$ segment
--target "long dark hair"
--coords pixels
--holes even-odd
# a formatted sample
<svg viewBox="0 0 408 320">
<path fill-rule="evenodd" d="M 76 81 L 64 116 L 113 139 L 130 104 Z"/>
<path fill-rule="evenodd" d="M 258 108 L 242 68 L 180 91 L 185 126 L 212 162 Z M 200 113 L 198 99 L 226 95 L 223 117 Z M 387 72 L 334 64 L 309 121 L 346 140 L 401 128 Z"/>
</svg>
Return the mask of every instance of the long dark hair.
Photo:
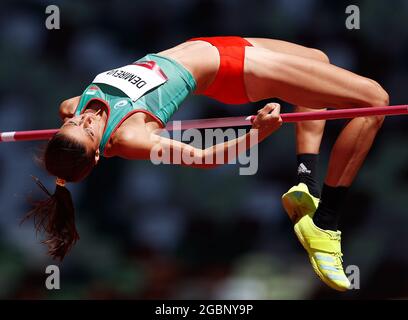
<svg viewBox="0 0 408 320">
<path fill-rule="evenodd" d="M 75 223 L 75 210 L 70 191 L 64 186 L 56 184 L 55 190 L 52 195 L 37 177 L 33 177 L 38 185 L 48 197 L 44 200 L 36 201 L 32 203 L 33 209 L 23 218 L 22 222 L 33 217 L 36 231 L 45 234 L 44 244 L 48 245 L 48 254 L 53 258 L 62 261 L 65 256 L 79 238 Z M 48 143 L 41 160 L 46 170 L 52 175 L 68 182 L 77 182 L 82 180 L 91 172 L 95 165 L 95 154 L 77 141 L 58 132 Z"/>
</svg>

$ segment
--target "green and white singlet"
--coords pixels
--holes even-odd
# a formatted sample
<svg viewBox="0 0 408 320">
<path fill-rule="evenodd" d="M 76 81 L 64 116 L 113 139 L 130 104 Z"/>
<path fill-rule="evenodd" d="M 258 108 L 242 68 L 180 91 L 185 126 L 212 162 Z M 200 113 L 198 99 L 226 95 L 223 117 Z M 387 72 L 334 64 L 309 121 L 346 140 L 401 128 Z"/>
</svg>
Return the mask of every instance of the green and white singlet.
<svg viewBox="0 0 408 320">
<path fill-rule="evenodd" d="M 85 111 L 90 101 L 95 100 L 99 100 L 105 103 L 109 109 L 107 122 L 100 146 L 100 151 L 103 156 L 105 147 L 110 138 L 115 131 L 128 117 L 137 112 L 142 112 L 147 113 L 159 122 L 163 128 L 191 92 L 195 91 L 196 85 L 195 80 L 189 71 L 172 59 L 155 54 L 149 54 L 138 60 L 132 65 L 108 71 L 97 76 L 94 80 L 84 91 L 75 112 L 75 116 L 79 115 Z"/>
</svg>

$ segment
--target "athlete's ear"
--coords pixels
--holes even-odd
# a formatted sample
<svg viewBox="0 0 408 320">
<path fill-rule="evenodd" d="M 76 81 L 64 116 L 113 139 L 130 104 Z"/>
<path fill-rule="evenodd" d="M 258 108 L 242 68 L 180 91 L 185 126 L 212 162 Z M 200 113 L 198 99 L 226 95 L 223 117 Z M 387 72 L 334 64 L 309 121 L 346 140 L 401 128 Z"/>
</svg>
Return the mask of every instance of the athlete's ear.
<svg viewBox="0 0 408 320">
<path fill-rule="evenodd" d="M 100 158 L 100 152 L 99 148 L 98 148 L 95 153 L 95 166 L 97 164 Z"/>
</svg>

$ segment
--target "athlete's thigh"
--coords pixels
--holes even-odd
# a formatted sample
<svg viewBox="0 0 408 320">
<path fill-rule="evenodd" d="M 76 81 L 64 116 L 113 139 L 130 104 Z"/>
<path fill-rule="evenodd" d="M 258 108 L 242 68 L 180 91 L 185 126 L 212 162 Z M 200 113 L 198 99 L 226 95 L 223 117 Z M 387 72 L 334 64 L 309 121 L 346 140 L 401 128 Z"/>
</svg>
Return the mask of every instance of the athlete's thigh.
<svg viewBox="0 0 408 320">
<path fill-rule="evenodd" d="M 272 51 L 300 56 L 305 58 L 318 60 L 326 63 L 330 63 L 328 56 L 324 52 L 320 50 L 300 45 L 290 42 L 281 40 L 265 38 L 244 38 L 254 46 L 267 49 Z M 297 112 L 305 112 L 313 110 L 309 108 L 297 106 L 296 109 Z M 302 124 L 305 125 L 314 124 L 314 122 L 307 122 Z"/>
<path fill-rule="evenodd" d="M 322 108 L 327 106 L 340 107 L 352 107 L 364 104 L 367 100 L 367 86 L 371 87 L 369 79 L 362 77 L 344 69 L 319 61 L 298 56 L 276 52 L 267 49 L 254 47 L 246 47 L 246 51 L 244 69 L 244 79 L 248 97 L 252 101 L 256 101 L 276 97 L 293 104 L 298 105 L 306 105 L 312 108 Z"/>
<path fill-rule="evenodd" d="M 299 56 L 306 58 L 313 59 L 328 63 L 329 61 L 328 57 L 320 50 L 312 48 L 307 47 L 286 41 L 273 39 L 263 38 L 244 38 L 249 42 L 255 47 L 262 48 L 277 52 Z"/>
</svg>

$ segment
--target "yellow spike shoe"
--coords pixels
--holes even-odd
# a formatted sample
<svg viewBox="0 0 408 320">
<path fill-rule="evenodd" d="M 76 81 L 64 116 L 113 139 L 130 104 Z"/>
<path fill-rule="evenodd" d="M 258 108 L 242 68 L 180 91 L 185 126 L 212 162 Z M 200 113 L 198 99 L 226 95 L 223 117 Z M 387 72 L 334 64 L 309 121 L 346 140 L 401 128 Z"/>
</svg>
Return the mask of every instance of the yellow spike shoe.
<svg viewBox="0 0 408 320">
<path fill-rule="evenodd" d="M 299 185 L 294 186 L 287 192 L 282 196 L 282 204 L 289 217 L 294 224 L 301 218 L 305 215 L 313 215 L 317 208 L 319 203 L 319 199 L 310 194 L 309 190 L 306 184 L 302 183 L 297 184 Z"/>
<path fill-rule="evenodd" d="M 341 232 L 339 231 L 324 230 L 317 227 L 309 215 L 305 215 L 294 225 L 294 230 L 299 240 L 307 252 L 308 252 L 309 258 L 314 270 L 321 280 L 333 289 L 340 291 L 345 291 L 350 288 L 350 283 L 344 272 L 342 264 L 341 241 Z"/>
</svg>

